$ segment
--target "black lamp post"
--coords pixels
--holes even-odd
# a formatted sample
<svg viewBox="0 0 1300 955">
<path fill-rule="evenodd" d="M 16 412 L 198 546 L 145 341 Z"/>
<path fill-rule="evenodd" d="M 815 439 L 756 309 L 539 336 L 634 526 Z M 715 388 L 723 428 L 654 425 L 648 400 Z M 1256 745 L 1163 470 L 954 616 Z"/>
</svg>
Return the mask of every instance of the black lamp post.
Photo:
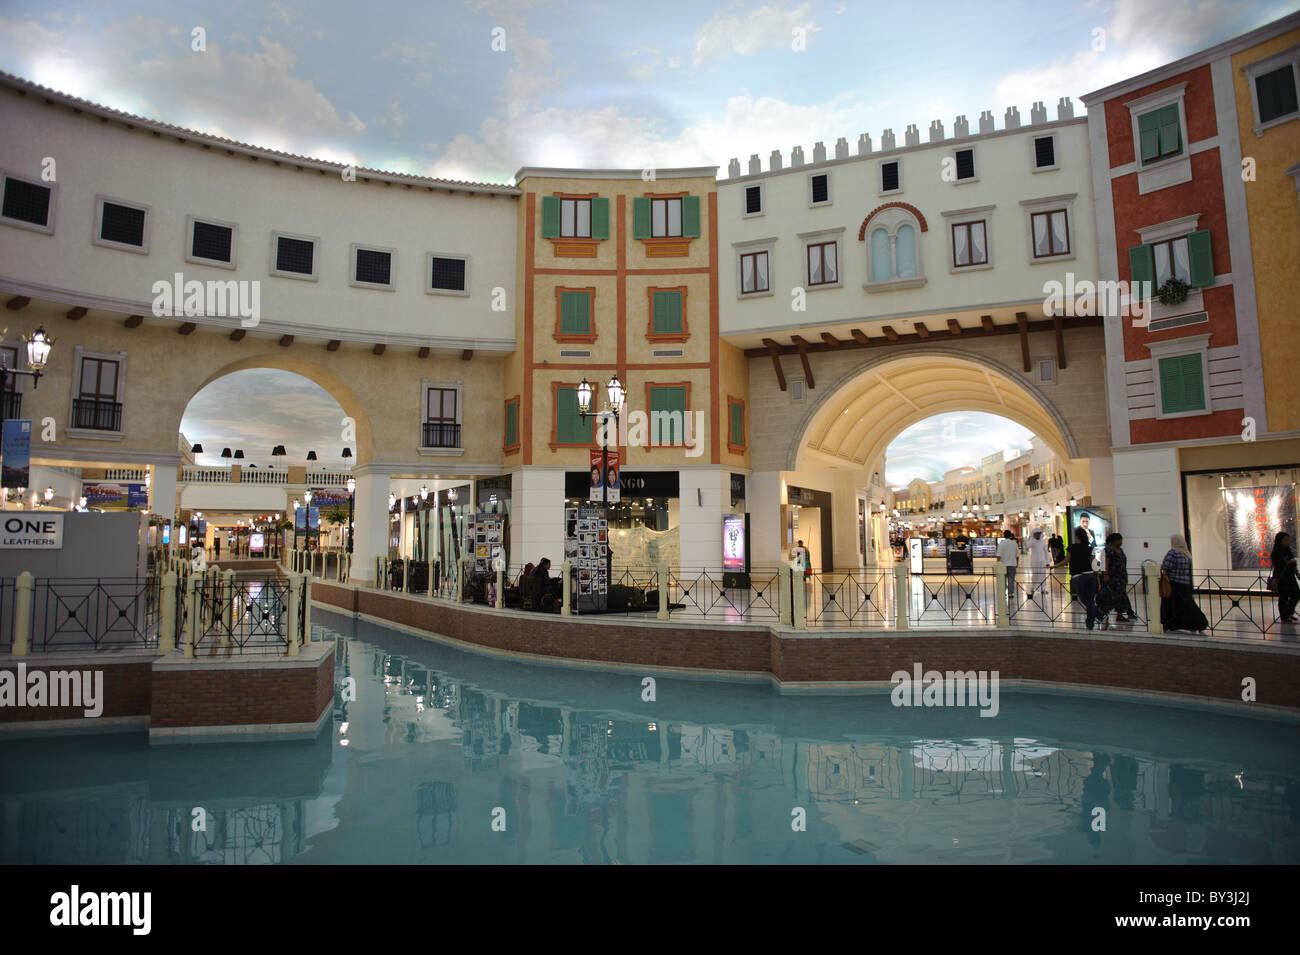
<svg viewBox="0 0 1300 955">
<path fill-rule="evenodd" d="M 349 494 L 348 527 L 347 532 L 346 549 L 349 556 L 353 554 L 353 530 L 354 508 L 354 499 L 356 484 L 355 478 L 349 477 L 346 484 Z"/>
<path fill-rule="evenodd" d="M 7 376 L 12 375 L 23 375 L 33 378 L 33 389 L 38 388 L 39 379 L 47 362 L 54 340 L 49 338 L 43 327 L 39 327 L 29 336 L 21 336 L 27 347 L 29 369 L 12 369 L 0 362 L 0 395 L 4 395 L 7 384 Z M 0 418 L 4 417 L 4 411 L 0 409 Z"/>
<path fill-rule="evenodd" d="M 293 502 L 294 514 L 294 518 L 293 522 L 294 526 L 294 550 L 298 550 L 298 526 L 296 518 L 297 513 L 300 506 L 300 502 L 296 498 Z"/>
<path fill-rule="evenodd" d="M 593 386 L 584 378 L 578 388 L 579 415 L 583 418 L 612 415 L 614 420 L 616 441 L 619 427 L 619 420 L 626 394 L 624 387 L 616 373 L 607 384 L 608 409 L 604 412 L 593 412 L 592 407 Z M 608 494 L 609 486 L 608 463 L 608 432 L 606 428 L 601 445 L 602 503 L 608 522 Z M 612 556 L 609 546 L 609 535 L 607 529 L 606 540 L 606 581 L 607 589 L 612 579 Z"/>
<path fill-rule="evenodd" d="M 310 550 L 311 538 L 311 532 L 310 519 L 311 521 L 310 509 L 312 494 L 311 490 L 307 489 L 304 493 L 304 502 L 306 507 L 305 528 L 306 547 Z"/>
</svg>

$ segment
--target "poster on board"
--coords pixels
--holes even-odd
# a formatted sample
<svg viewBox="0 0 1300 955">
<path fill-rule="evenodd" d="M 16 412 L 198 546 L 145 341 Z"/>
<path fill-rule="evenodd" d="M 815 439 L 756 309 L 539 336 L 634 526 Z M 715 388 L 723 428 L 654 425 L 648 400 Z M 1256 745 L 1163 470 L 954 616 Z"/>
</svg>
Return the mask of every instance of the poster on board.
<svg viewBox="0 0 1300 955">
<path fill-rule="evenodd" d="M 1271 552 L 1276 534 L 1285 532 L 1295 537 L 1295 491 L 1291 485 L 1276 485 L 1224 489 L 1227 516 L 1230 569 L 1271 572 Z"/>
</svg>

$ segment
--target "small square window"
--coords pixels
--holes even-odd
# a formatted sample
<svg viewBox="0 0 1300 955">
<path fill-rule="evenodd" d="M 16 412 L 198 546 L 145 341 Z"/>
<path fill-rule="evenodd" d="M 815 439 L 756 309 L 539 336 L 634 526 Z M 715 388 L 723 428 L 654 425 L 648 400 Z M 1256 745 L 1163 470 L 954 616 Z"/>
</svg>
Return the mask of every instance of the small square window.
<svg viewBox="0 0 1300 955">
<path fill-rule="evenodd" d="M 811 205 L 821 205 L 828 204 L 830 200 L 829 189 L 829 177 L 827 173 L 813 175 L 810 179 L 811 187 Z"/>
<path fill-rule="evenodd" d="M 1056 167 L 1056 161 L 1054 143 L 1054 137 L 1049 135 L 1034 138 L 1034 149 L 1035 169 L 1041 169 Z"/>
<path fill-rule="evenodd" d="M 351 249 L 352 257 L 351 274 L 348 282 L 355 286 L 390 290 L 394 289 L 394 250 L 353 245 Z"/>
<path fill-rule="evenodd" d="M 746 216 L 762 214 L 763 210 L 763 191 L 762 186 L 757 184 L 746 187 L 745 192 L 745 206 L 744 213 Z"/>
<path fill-rule="evenodd" d="M 0 206 L 0 219 L 12 225 L 49 233 L 53 231 L 53 187 L 6 174 L 3 184 L 3 197 Z"/>
<path fill-rule="evenodd" d="M 900 179 L 900 165 L 898 161 L 890 161 L 881 164 L 881 192 L 892 192 L 901 190 Z"/>
<path fill-rule="evenodd" d="M 318 240 L 312 237 L 290 235 L 273 233 L 273 255 L 271 267 L 271 274 L 287 277 L 313 280 L 317 278 L 317 262 L 316 249 Z"/>
<path fill-rule="evenodd" d="M 93 241 L 97 244 L 128 251 L 147 254 L 149 244 L 149 229 L 148 206 L 115 200 L 100 196 L 97 200 L 97 221 Z"/>
<path fill-rule="evenodd" d="M 1266 123 L 1295 113 L 1300 110 L 1297 98 L 1295 68 L 1289 63 L 1281 67 L 1256 77 L 1255 83 L 1260 123 Z"/>
<path fill-rule="evenodd" d="M 442 255 L 429 253 L 427 269 L 428 283 L 426 291 L 432 294 L 468 294 L 468 258 L 464 256 Z"/>
<path fill-rule="evenodd" d="M 955 155 L 956 163 L 956 175 L 957 181 L 961 181 L 970 180 L 975 178 L 975 167 L 973 149 L 964 149 L 956 151 Z"/>
<path fill-rule="evenodd" d="M 233 224 L 198 219 L 192 216 L 187 219 L 188 245 L 186 251 L 186 260 L 226 268 L 235 268 L 235 253 L 236 229 Z"/>
</svg>

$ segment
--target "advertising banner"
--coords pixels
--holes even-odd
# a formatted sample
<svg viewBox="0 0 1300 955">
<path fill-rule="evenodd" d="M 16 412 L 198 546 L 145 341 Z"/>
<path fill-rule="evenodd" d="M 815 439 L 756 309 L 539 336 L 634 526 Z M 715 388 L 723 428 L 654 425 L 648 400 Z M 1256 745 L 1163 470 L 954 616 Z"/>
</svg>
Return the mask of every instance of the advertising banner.
<svg viewBox="0 0 1300 955">
<path fill-rule="evenodd" d="M 725 570 L 732 571 L 742 571 L 746 570 L 745 561 L 745 537 L 744 514 L 729 514 L 723 516 L 723 565 Z"/>
<path fill-rule="evenodd" d="M 1067 548 L 1074 541 L 1076 528 L 1082 528 L 1088 539 L 1093 551 L 1094 558 L 1105 559 L 1102 553 L 1108 535 L 1117 529 L 1113 505 L 1070 506 L 1066 512 L 1066 523 L 1065 544 Z"/>
<path fill-rule="evenodd" d="M 1270 557 L 1276 534 L 1284 532 L 1295 536 L 1295 493 L 1292 485 L 1233 488 L 1225 490 L 1231 570 L 1254 570 L 1272 572 Z"/>
<path fill-rule="evenodd" d="M 250 553 L 259 554 L 263 552 L 265 548 L 265 535 L 260 532 L 255 532 L 250 535 L 250 542 L 249 547 Z"/>
<path fill-rule="evenodd" d="M 0 454 L 3 458 L 2 483 L 4 488 L 26 488 L 29 483 L 31 432 L 31 421 L 27 419 L 12 419 L 3 421 L 3 433 L 0 439 Z"/>
<path fill-rule="evenodd" d="M 312 507 L 321 510 L 328 510 L 336 506 L 348 507 L 349 495 L 346 488 L 330 488 L 320 489 L 312 488 Z"/>
<path fill-rule="evenodd" d="M 97 508 L 103 510 L 139 510 L 148 508 L 148 489 L 144 483 L 127 483 L 105 482 L 83 485 L 83 494 L 86 498 L 88 508 Z"/>
<path fill-rule="evenodd" d="M 590 454 L 590 462 L 591 484 L 589 494 L 589 501 L 599 503 L 606 499 L 610 503 L 620 503 L 621 482 L 620 477 L 619 453 L 616 449 L 608 451 L 592 450 Z M 607 489 L 608 497 L 603 497 Z M 607 464 L 602 458 L 607 458 Z"/>
<path fill-rule="evenodd" d="M 34 549 L 57 550 L 62 548 L 63 538 L 63 513 L 41 513 L 37 512 L 26 514 L 10 514 L 5 516 L 0 526 L 0 548 L 9 549 Z"/>
</svg>

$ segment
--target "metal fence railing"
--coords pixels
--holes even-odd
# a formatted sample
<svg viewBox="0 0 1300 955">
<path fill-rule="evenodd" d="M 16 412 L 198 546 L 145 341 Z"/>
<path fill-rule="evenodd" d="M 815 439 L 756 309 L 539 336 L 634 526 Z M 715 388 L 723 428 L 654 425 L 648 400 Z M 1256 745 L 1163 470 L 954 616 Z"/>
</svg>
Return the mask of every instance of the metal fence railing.
<svg viewBox="0 0 1300 955">
<path fill-rule="evenodd" d="M 158 646 L 157 618 L 150 613 L 157 607 L 157 578 L 36 578 L 33 592 L 30 648 L 35 651 L 53 651 L 69 649 L 111 650 L 116 649 L 145 649 Z"/>
</svg>

